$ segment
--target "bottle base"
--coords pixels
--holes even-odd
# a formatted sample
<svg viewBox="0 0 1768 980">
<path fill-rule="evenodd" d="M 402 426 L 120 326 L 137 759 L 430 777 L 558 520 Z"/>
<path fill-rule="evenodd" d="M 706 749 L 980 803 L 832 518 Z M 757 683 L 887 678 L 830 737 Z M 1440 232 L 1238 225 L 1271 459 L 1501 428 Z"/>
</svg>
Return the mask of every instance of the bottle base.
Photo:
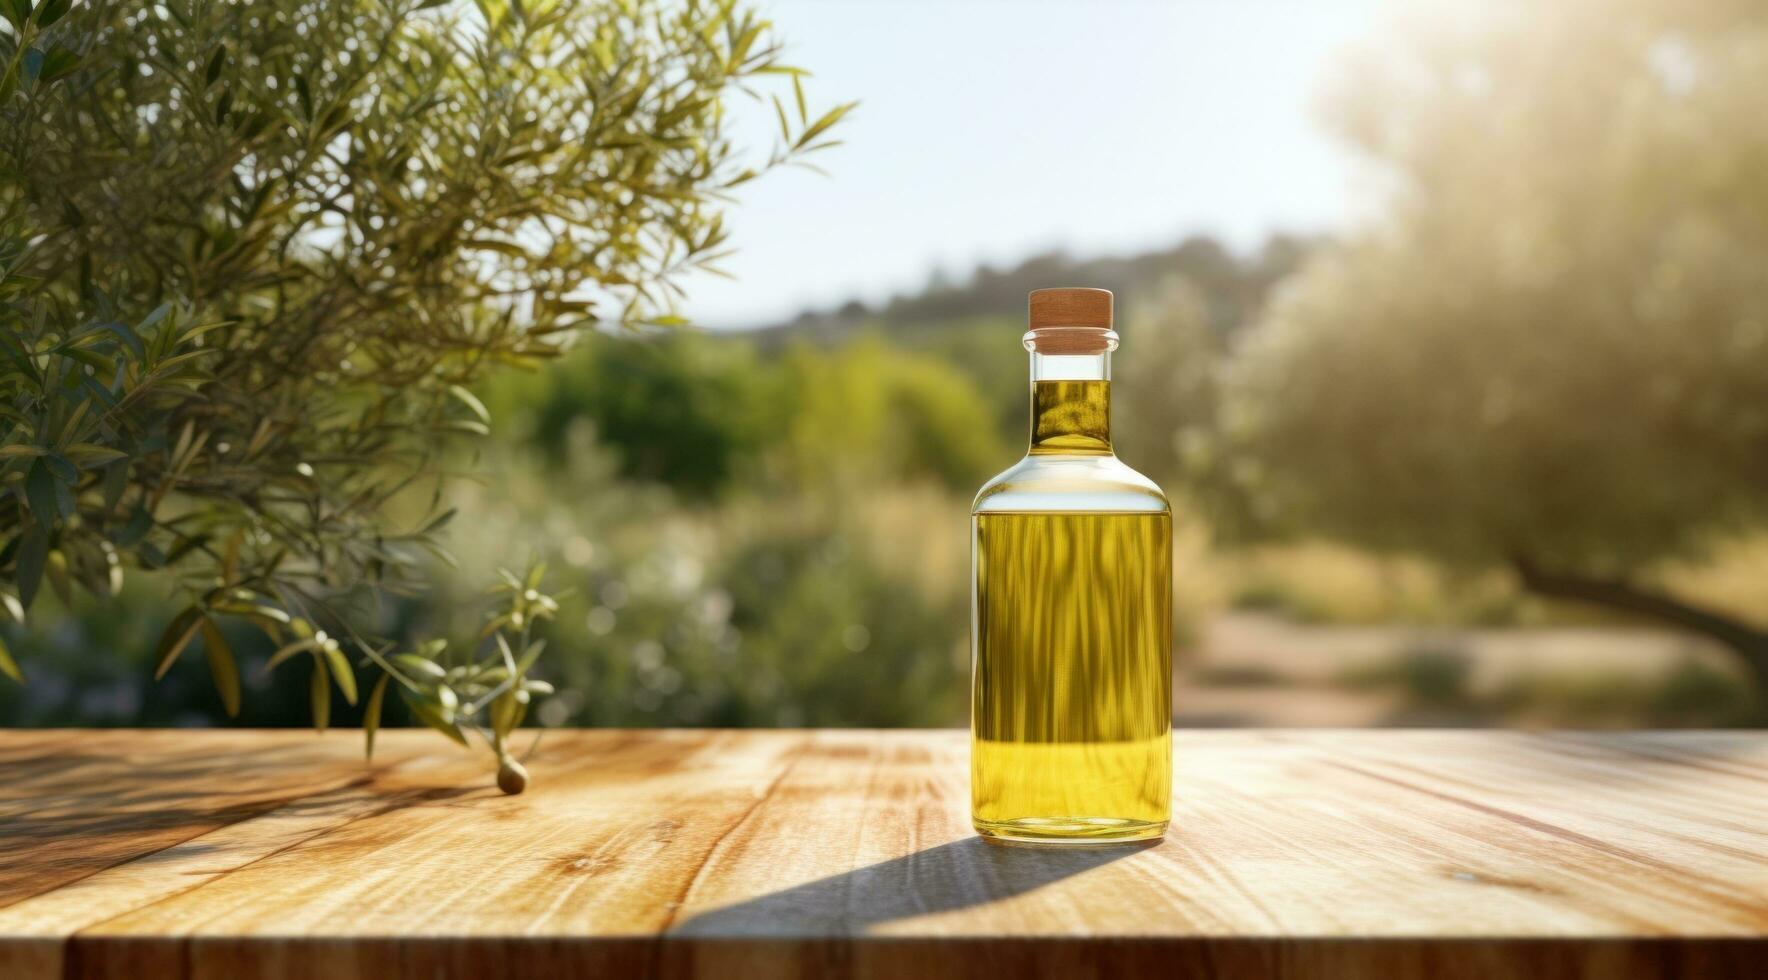
<svg viewBox="0 0 1768 980">
<path fill-rule="evenodd" d="M 1019 844 L 1043 844 L 1064 846 L 1118 844 L 1127 842 L 1157 840 L 1163 837 L 1168 825 L 1168 821 L 1142 821 L 1117 818 L 1093 817 L 1073 817 L 1041 818 L 1028 817 L 1002 821 L 973 820 L 973 826 L 983 838 L 995 842 Z"/>
</svg>

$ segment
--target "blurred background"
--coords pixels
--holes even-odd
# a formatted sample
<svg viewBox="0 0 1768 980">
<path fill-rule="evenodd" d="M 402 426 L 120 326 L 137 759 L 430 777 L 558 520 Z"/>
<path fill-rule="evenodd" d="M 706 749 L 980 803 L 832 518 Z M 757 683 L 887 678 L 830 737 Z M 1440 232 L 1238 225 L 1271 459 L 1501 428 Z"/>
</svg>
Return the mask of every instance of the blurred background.
<svg viewBox="0 0 1768 980">
<path fill-rule="evenodd" d="M 496 421 L 471 477 L 455 484 L 449 541 L 461 567 L 436 566 L 430 588 L 385 604 L 385 631 L 413 637 L 455 629 L 494 566 L 541 558 L 564 597 L 543 671 L 561 690 L 535 711 L 542 725 L 927 726 L 965 723 L 968 685 L 968 503 L 979 484 L 1022 454 L 1026 440 L 1024 294 L 1043 285 L 1091 285 L 1116 291 L 1123 344 L 1115 363 L 1114 431 L 1122 458 L 1158 481 L 1176 501 L 1176 720 L 1182 725 L 1759 726 L 1768 709 L 1768 6 L 1752 0 L 1563 0 L 1559 2 L 805 2 L 762 5 L 824 96 L 861 101 L 816 163 L 738 191 L 728 278 L 686 279 L 688 328 L 594 334 L 542 370 L 507 372 L 476 391 Z M 229 722 L 201 664 L 185 663 L 154 684 L 150 651 L 177 606 L 152 575 L 132 577 L 116 605 L 43 595 L 28 626 L 0 626 L 31 684 L 0 686 L 0 719 L 10 725 L 306 725 L 307 691 L 259 676 L 270 643 L 244 627 L 233 638 L 248 683 L 242 718 Z M 759 103 L 738 119 L 765 141 L 773 110 Z"/>
</svg>

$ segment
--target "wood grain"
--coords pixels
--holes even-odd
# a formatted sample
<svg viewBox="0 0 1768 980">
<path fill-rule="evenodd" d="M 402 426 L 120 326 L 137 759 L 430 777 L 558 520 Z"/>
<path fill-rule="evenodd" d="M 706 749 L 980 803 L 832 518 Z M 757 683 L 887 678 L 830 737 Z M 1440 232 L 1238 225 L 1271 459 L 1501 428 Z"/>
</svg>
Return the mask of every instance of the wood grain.
<svg viewBox="0 0 1768 980">
<path fill-rule="evenodd" d="M 1768 975 L 1768 733 L 1527 734 L 1482 732 L 1182 732 L 1177 735 L 1174 830 L 1160 844 L 1056 851 L 984 844 L 967 826 L 967 744 L 963 732 L 590 731 L 548 734 L 530 763 L 536 788 L 517 798 L 495 793 L 482 764 L 423 732 L 385 732 L 376 766 L 363 765 L 356 734 L 233 732 L 0 732 L 0 977 L 636 977 L 1431 977 L 1760 977 Z"/>
</svg>

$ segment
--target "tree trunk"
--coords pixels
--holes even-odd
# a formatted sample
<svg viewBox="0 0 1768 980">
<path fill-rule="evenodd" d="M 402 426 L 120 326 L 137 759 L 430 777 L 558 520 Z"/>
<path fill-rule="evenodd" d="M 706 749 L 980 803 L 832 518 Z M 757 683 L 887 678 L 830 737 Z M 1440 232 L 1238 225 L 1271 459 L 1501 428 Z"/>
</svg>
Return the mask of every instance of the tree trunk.
<svg viewBox="0 0 1768 980">
<path fill-rule="evenodd" d="M 1544 596 L 1592 603 L 1675 625 L 1717 640 L 1733 651 L 1749 670 L 1760 696 L 1768 701 L 1768 631 L 1727 615 L 1682 601 L 1660 592 L 1640 587 L 1624 580 L 1586 577 L 1577 574 L 1547 571 L 1530 559 L 1521 556 L 1512 558 L 1512 564 L 1526 589 Z"/>
</svg>

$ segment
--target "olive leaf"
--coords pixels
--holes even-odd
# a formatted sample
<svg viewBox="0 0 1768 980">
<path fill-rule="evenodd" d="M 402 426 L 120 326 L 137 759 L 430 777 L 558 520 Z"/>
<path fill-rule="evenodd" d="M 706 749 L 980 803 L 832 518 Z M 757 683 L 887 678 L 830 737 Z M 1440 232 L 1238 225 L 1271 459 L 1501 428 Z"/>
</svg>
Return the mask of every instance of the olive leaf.
<svg viewBox="0 0 1768 980">
<path fill-rule="evenodd" d="M 239 674 L 231 647 L 213 620 L 205 615 L 201 621 L 206 656 L 212 678 L 229 717 L 238 717 L 241 697 Z"/>
<path fill-rule="evenodd" d="M 24 529 L 16 555 L 14 569 L 16 577 L 15 582 L 23 607 L 29 608 L 40 585 L 48 551 L 48 534 L 42 527 L 34 523 Z"/>
<path fill-rule="evenodd" d="M 365 742 L 365 758 L 372 760 L 376 736 L 379 730 L 385 693 L 392 675 L 384 674 L 375 682 L 366 704 L 363 723 Z"/>
<path fill-rule="evenodd" d="M 39 27 L 48 27 L 52 25 L 65 15 L 72 5 L 73 0 L 45 0 L 38 7 L 36 14 L 36 22 Z"/>
<path fill-rule="evenodd" d="M 312 722 L 316 730 L 322 733 L 329 727 L 331 696 L 325 657 L 317 656 L 313 658 L 313 668 L 310 678 L 310 702 Z"/>
<path fill-rule="evenodd" d="M 491 416 L 485 405 L 470 391 L 459 385 L 450 385 L 447 390 L 451 396 L 469 408 L 482 424 L 489 426 L 491 422 Z"/>
<path fill-rule="evenodd" d="M 399 695 L 413 715 L 425 724 L 455 741 L 464 747 L 468 745 L 465 735 L 458 726 L 442 718 L 435 708 L 407 690 L 401 690 Z"/>
<path fill-rule="evenodd" d="M 335 645 L 329 645 L 324 648 L 323 654 L 330 665 L 330 674 L 348 704 L 354 706 L 357 701 L 357 688 L 354 673 L 339 647 Z"/>
<path fill-rule="evenodd" d="M 193 606 L 183 611 L 167 625 L 156 648 L 154 676 L 156 680 L 162 678 L 185 648 L 205 620 L 201 609 Z"/>
<path fill-rule="evenodd" d="M 33 519 L 43 527 L 52 526 L 60 516 L 55 489 L 55 481 L 44 458 L 40 456 L 33 460 L 26 475 L 25 492 Z"/>
<path fill-rule="evenodd" d="M 12 655 L 2 635 L 0 638 L 0 672 L 18 683 L 24 683 L 24 675 Z"/>
<path fill-rule="evenodd" d="M 43 54 L 42 59 L 35 72 L 36 80 L 40 83 L 52 82 L 71 73 L 80 66 L 80 58 L 74 51 L 56 44 Z"/>
</svg>

